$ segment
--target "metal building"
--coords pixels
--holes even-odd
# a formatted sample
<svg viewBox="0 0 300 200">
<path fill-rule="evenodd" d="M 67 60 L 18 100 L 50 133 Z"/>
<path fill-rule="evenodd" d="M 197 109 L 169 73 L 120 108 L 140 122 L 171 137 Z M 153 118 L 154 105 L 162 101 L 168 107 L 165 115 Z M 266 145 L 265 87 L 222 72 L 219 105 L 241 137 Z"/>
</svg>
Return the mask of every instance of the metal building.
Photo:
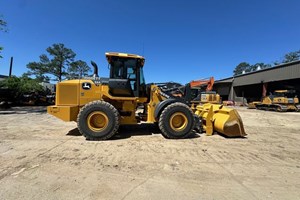
<svg viewBox="0 0 300 200">
<path fill-rule="evenodd" d="M 218 92 L 221 96 L 223 100 L 231 100 L 236 101 L 242 97 L 246 98 L 249 103 L 249 101 L 260 100 L 262 97 L 267 95 L 275 90 L 284 89 L 292 89 L 296 90 L 297 95 L 300 96 L 300 61 L 295 61 L 293 62 L 287 63 L 279 65 L 273 67 L 252 72 L 220 80 L 215 81 L 214 90 Z"/>
<path fill-rule="evenodd" d="M 8 76 L 2 75 L 0 75 L 0 81 L 2 81 L 6 79 L 7 77 L 8 79 Z"/>
</svg>

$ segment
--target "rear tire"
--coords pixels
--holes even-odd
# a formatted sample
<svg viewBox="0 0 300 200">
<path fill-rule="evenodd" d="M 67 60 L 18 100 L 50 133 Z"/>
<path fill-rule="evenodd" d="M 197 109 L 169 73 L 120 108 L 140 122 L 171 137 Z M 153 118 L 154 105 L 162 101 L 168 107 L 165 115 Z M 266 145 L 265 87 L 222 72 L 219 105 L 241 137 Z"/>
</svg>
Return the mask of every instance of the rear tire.
<svg viewBox="0 0 300 200">
<path fill-rule="evenodd" d="M 192 110 L 186 105 L 182 103 L 178 102 L 169 105 L 163 110 L 159 118 L 159 127 L 164 137 L 172 139 L 176 139 L 185 138 L 191 135 L 195 126 L 195 122 Z"/>
<path fill-rule="evenodd" d="M 77 120 L 77 125 L 79 130 L 81 134 L 85 136 L 87 140 L 105 140 L 111 138 L 117 131 L 119 127 L 119 114 L 117 110 L 114 106 L 107 102 L 103 101 L 94 101 L 89 103 L 82 107 L 78 115 Z"/>
</svg>

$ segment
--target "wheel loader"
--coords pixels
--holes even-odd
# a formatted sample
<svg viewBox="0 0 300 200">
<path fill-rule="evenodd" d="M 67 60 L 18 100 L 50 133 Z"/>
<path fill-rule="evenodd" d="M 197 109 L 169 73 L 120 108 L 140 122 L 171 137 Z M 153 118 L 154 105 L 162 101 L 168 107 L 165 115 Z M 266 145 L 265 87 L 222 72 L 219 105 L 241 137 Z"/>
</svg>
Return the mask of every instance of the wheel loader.
<svg viewBox="0 0 300 200">
<path fill-rule="evenodd" d="M 185 138 L 190 136 L 196 128 L 206 131 L 208 135 L 215 131 L 219 132 L 227 136 L 246 136 L 240 116 L 234 111 L 225 109 L 221 106 L 217 106 L 196 107 L 192 109 L 189 105 L 189 99 L 181 97 L 176 98 L 164 93 L 156 84 L 146 84 L 143 73 L 143 67 L 145 62 L 145 58 L 139 55 L 123 53 L 107 52 L 106 56 L 110 69 L 110 74 L 109 78 L 99 78 L 97 73 L 98 69 L 97 65 L 93 61 L 94 73 L 93 77 L 88 77 L 76 80 L 67 80 L 58 83 L 56 87 L 56 101 L 54 106 L 47 107 L 47 112 L 52 115 L 65 121 L 72 121 L 76 122 L 80 133 L 85 136 L 87 140 L 105 140 L 111 138 L 118 131 L 119 125 L 128 125 L 137 124 L 141 122 L 147 123 L 158 124 L 160 130 L 164 137 L 172 139 Z M 137 108 L 142 108 L 143 112 L 137 114 Z"/>
<path fill-rule="evenodd" d="M 275 90 L 273 94 L 271 92 L 269 96 L 263 97 L 262 101 L 253 103 L 253 104 L 257 109 L 262 110 L 268 110 L 281 112 L 292 111 L 298 111 L 300 110 L 300 106 L 298 97 L 295 94 L 295 90 Z"/>
</svg>

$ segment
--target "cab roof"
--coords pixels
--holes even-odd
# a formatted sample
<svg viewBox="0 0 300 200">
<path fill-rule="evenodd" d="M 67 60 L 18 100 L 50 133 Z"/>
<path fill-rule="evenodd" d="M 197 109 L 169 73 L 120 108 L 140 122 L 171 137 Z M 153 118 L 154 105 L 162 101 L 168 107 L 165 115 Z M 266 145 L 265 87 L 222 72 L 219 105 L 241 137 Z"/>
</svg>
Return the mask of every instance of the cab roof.
<svg viewBox="0 0 300 200">
<path fill-rule="evenodd" d="M 273 92 L 280 93 L 295 93 L 295 90 L 276 90 Z"/>
<path fill-rule="evenodd" d="M 114 52 L 106 52 L 105 54 L 107 59 L 109 59 L 111 57 L 120 57 L 135 58 L 139 58 L 144 60 L 145 58 L 142 56 L 135 54 L 124 53 Z"/>
</svg>

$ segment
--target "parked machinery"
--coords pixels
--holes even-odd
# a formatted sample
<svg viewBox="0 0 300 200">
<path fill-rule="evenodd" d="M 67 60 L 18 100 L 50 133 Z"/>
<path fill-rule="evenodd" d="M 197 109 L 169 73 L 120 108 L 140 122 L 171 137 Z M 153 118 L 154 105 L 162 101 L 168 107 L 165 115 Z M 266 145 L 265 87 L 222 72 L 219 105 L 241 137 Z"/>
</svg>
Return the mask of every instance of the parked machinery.
<svg viewBox="0 0 300 200">
<path fill-rule="evenodd" d="M 193 95 L 197 97 L 193 99 L 193 102 L 196 103 L 200 102 L 200 104 L 210 103 L 215 104 L 221 104 L 221 98 L 219 94 L 218 94 L 214 91 L 212 91 L 214 83 L 214 77 L 211 77 L 209 78 L 197 80 L 194 80 L 190 82 L 191 87 L 193 91 L 196 95 Z"/>
<path fill-rule="evenodd" d="M 11 107 L 12 103 L 14 98 L 13 99 L 12 91 L 7 88 L 0 88 L 0 109 L 3 108 L 5 109 Z"/>
<path fill-rule="evenodd" d="M 298 111 L 300 110 L 300 106 L 298 97 L 295 94 L 295 90 L 275 90 L 273 94 L 272 93 L 268 96 L 264 97 L 263 98 L 261 102 L 253 102 L 250 107 L 255 107 L 260 110 L 271 110 L 280 112 L 284 112 L 289 110 L 294 111 Z"/>
<path fill-rule="evenodd" d="M 211 78 L 208 78 L 196 80 L 191 81 L 190 84 L 192 88 L 199 88 L 199 89 L 204 86 L 206 86 L 205 91 L 212 91 L 214 83 L 214 77 L 209 77 Z"/>
<path fill-rule="evenodd" d="M 162 91 L 171 95 L 174 97 L 182 97 L 186 99 L 190 102 L 194 104 L 203 104 L 208 103 L 217 104 L 221 104 L 221 98 L 219 94 L 218 94 L 214 91 L 212 91 L 214 82 L 214 77 L 209 77 L 211 78 L 196 80 L 191 81 L 187 84 L 186 85 L 182 85 L 179 83 L 174 82 L 156 83 L 156 85 L 158 85 Z"/>
<path fill-rule="evenodd" d="M 106 57 L 110 67 L 110 78 L 99 78 L 96 72 L 93 77 L 84 78 L 79 80 L 73 80 L 63 81 L 57 84 L 56 91 L 56 106 L 48 106 L 48 113 L 53 115 L 65 121 L 76 121 L 79 130 L 87 139 L 94 140 L 103 140 L 111 138 L 118 130 L 119 125 L 137 124 L 140 122 L 153 123 L 157 123 L 163 135 L 167 138 L 186 138 L 192 133 L 195 128 L 207 130 L 207 128 L 201 124 L 201 120 L 211 122 L 213 131 L 217 131 L 227 136 L 246 136 L 240 116 L 236 113 L 229 116 L 229 114 L 217 115 L 226 109 L 223 107 L 212 107 L 212 110 L 203 109 L 201 112 L 198 108 L 191 109 L 189 95 L 182 97 L 175 97 L 164 92 L 161 86 L 153 84 L 146 84 L 144 79 L 143 68 L 145 60 L 142 56 L 124 53 L 106 53 Z M 143 112 L 137 114 L 137 108 L 141 108 Z M 206 111 L 215 118 L 205 116 Z M 95 73 L 98 67 L 93 63 Z M 187 87 L 184 92 L 190 92 L 189 87 Z"/>
</svg>

